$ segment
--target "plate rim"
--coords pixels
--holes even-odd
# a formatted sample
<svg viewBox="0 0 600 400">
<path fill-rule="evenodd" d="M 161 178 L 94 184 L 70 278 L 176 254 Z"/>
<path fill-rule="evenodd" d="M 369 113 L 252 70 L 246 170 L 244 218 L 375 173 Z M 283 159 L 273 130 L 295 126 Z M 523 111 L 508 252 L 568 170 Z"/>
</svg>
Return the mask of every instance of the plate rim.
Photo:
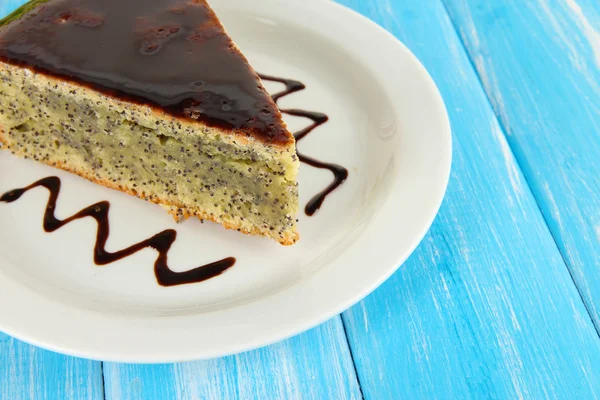
<svg viewBox="0 0 600 400">
<path fill-rule="evenodd" d="M 218 350 L 207 351 L 197 347 L 170 352 L 170 355 L 148 352 L 134 355 L 120 351 L 97 350 L 97 348 L 87 349 L 69 346 L 68 339 L 62 341 L 44 340 L 44 334 L 33 334 L 44 322 L 51 323 L 43 318 L 35 323 L 30 318 L 26 321 L 21 317 L 21 326 L 0 319 L 0 331 L 30 344 L 67 355 L 96 360 L 120 362 L 151 363 L 177 362 L 217 358 L 248 351 L 275 343 L 304 332 L 329 320 L 359 302 L 375 290 L 403 265 L 421 242 L 433 223 L 442 204 L 449 183 L 452 161 L 452 133 L 448 113 L 439 89 L 428 72 L 415 55 L 396 37 L 379 25 L 365 16 L 341 4 L 327 0 L 307 0 L 301 1 L 271 0 L 280 3 L 299 3 L 310 4 L 341 15 L 346 19 L 360 23 L 359 29 L 364 30 L 369 29 L 387 38 L 420 72 L 423 83 L 428 85 L 440 111 L 439 115 L 443 120 L 444 131 L 443 135 L 447 141 L 445 148 L 443 168 L 434 203 L 427 212 L 426 222 L 420 227 L 418 235 L 413 236 L 407 251 L 396 256 L 396 261 L 394 265 L 365 285 L 353 295 L 337 300 L 334 305 L 330 304 L 324 311 L 312 312 L 310 318 L 298 318 L 292 323 L 281 325 L 267 335 L 240 343 L 222 347 Z M 75 310 L 41 295 L 34 293 L 32 289 L 16 282 L 7 282 L 0 274 L 0 288 L 13 285 L 12 289 L 22 292 L 30 291 L 29 296 L 19 309 L 25 309 L 30 305 L 52 302 L 57 309 L 68 308 L 74 315 L 94 313 L 99 319 L 106 318 L 116 321 L 117 325 L 124 325 L 115 315 L 108 317 L 91 310 Z M 143 318 L 129 317 L 137 322 Z M 8 313 L 0 309 L 0 316 Z M 151 317 L 156 320 L 161 317 Z M 151 326 L 143 329 L 153 329 Z"/>
</svg>

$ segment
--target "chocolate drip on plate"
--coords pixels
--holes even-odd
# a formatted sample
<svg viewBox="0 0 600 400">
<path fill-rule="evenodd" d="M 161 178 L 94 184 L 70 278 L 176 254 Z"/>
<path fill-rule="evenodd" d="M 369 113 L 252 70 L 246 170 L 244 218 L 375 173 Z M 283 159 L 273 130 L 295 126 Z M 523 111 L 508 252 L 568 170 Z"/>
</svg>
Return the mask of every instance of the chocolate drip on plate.
<svg viewBox="0 0 600 400">
<path fill-rule="evenodd" d="M 297 151 L 300 161 L 317 168 L 326 169 L 332 172 L 334 176 L 333 182 L 325 189 L 312 198 L 305 208 L 305 213 L 309 216 L 313 216 L 322 205 L 328 195 L 330 194 L 340 186 L 347 180 L 349 174 L 347 169 L 339 165 L 330 163 L 322 162 L 301 153 Z M 322 113 L 308 111 L 297 109 L 282 109 L 281 112 L 289 115 L 307 118 L 313 121 L 311 125 L 295 133 L 293 133 L 297 143 L 320 126 L 324 124 L 329 120 L 328 116 Z M 304 90 L 307 87 L 302 83 L 295 80 L 275 77 L 259 74 L 260 78 L 265 81 L 270 81 L 284 84 L 286 88 L 282 91 L 272 96 L 275 102 L 288 95 Z"/>
<path fill-rule="evenodd" d="M 117 261 L 132 255 L 146 248 L 154 248 L 158 253 L 154 268 L 155 275 L 158 283 L 163 286 L 173 286 L 201 282 L 220 275 L 235 264 L 236 260 L 231 257 L 184 272 L 173 272 L 168 265 L 168 253 L 177 236 L 177 232 L 173 230 L 166 230 L 155 235 L 150 238 L 119 251 L 112 253 L 107 251 L 105 247 L 110 231 L 108 215 L 110 206 L 109 202 L 103 201 L 89 206 L 70 217 L 64 220 L 57 219 L 54 212 L 62 183 L 58 177 L 46 177 L 24 188 L 12 190 L 0 196 L 0 202 L 11 203 L 16 201 L 29 190 L 39 187 L 45 187 L 49 192 L 49 199 L 46 208 L 43 221 L 43 227 L 46 232 L 53 232 L 74 221 L 88 217 L 95 219 L 98 225 L 97 235 L 94 250 L 94 260 L 97 265 L 103 266 Z"/>
</svg>

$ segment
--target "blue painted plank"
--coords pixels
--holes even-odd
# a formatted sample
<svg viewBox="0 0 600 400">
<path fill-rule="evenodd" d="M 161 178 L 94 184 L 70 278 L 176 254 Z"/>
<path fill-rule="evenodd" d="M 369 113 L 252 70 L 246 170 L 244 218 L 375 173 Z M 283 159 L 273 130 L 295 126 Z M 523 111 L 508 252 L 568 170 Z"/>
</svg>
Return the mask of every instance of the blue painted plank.
<svg viewBox="0 0 600 400">
<path fill-rule="evenodd" d="M 28 345 L 1 333 L 0 334 L 0 399 L 95 399 L 103 399 L 103 391 L 101 363 L 64 356 Z M 24 3 L 24 0 L 1 0 L 0 5 L 0 19 Z"/>
<path fill-rule="evenodd" d="M 234 356 L 212 360 L 177 364 L 145 365 L 104 363 L 106 399 L 158 400 L 169 399 L 250 399 L 272 400 L 283 399 L 338 399 L 362 399 L 340 317 L 336 318 L 308 332 L 280 343 L 258 350 Z"/>
<path fill-rule="evenodd" d="M 523 170 L 543 213 L 598 328 L 600 328 L 600 193 L 600 3 L 596 1 L 566 0 L 534 0 L 520 3 L 518 7 L 505 4 L 473 0 L 446 0 L 447 6 L 483 82 L 488 96 L 501 120 L 509 142 Z"/>
<path fill-rule="evenodd" d="M 406 43 L 427 67 L 440 88 L 448 107 L 454 134 L 454 162 L 447 198 L 429 234 L 414 255 L 394 276 L 372 295 L 343 315 L 362 390 L 366 399 L 437 398 L 536 399 L 541 398 L 588 399 L 600 396 L 600 342 L 567 268 L 508 145 L 504 135 L 441 1 L 341 0 L 346 4 L 378 22 Z M 515 8 L 525 2 L 511 2 Z"/>
<path fill-rule="evenodd" d="M 0 399 L 13 400 L 45 399 L 78 400 L 103 400 L 103 387 L 101 366 L 99 362 L 85 360 L 61 355 L 26 344 L 0 333 Z"/>
<path fill-rule="evenodd" d="M 19 7 L 29 1 L 27 0 L 2 0 L 0 3 L 0 18 L 3 18 Z"/>
</svg>

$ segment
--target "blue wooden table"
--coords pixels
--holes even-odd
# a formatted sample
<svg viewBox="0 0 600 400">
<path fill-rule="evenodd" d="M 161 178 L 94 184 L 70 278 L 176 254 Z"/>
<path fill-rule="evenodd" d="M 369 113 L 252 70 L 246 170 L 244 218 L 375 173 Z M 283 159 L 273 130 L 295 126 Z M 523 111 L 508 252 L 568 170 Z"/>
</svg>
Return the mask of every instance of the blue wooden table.
<svg viewBox="0 0 600 400">
<path fill-rule="evenodd" d="M 411 399 L 457 398 L 498 399 L 588 399 L 600 397 L 600 118 L 600 2 L 592 0 L 338 0 L 370 18 L 397 36 L 419 57 L 439 86 L 449 111 L 454 135 L 454 163 L 448 193 L 439 215 L 428 235 L 410 260 L 378 290 L 347 312 L 304 334 L 260 350 L 217 360 L 167 365 L 128 365 L 81 360 L 44 351 L 0 334 L 0 399 L 7 399 Z M 24 0 L 0 0 L 0 16 L 12 10 Z"/>
</svg>

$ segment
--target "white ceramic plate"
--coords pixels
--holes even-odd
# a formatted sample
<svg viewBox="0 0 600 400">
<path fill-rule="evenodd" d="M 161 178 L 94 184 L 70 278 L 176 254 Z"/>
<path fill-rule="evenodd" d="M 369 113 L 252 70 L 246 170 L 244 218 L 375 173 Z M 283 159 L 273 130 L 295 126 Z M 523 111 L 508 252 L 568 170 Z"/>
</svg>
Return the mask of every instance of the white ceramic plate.
<svg viewBox="0 0 600 400">
<path fill-rule="evenodd" d="M 96 185 L 69 174 L 0 152 L 0 193 L 29 184 L 45 176 L 58 175 L 63 183 L 56 214 L 62 219 L 101 199 L 111 201 L 111 234 L 107 248 L 115 251 L 171 227 L 180 234 L 168 257 L 173 269 L 184 270 L 228 256 L 236 256 L 238 264 L 221 276 L 202 283 L 168 288 L 157 285 L 152 269 L 157 254 L 151 249 L 102 268 L 95 265 L 91 256 L 97 227 L 92 219 L 79 220 L 50 235 L 42 230 L 42 214 L 48 198 L 46 189 L 35 189 L 13 204 L 0 203 L 0 330 L 20 339 L 59 352 L 95 359 L 135 362 L 161 362 L 211 358 L 260 347 L 302 332 L 340 313 L 374 290 L 406 260 L 429 228 L 442 201 L 449 175 L 451 160 L 451 134 L 444 104 L 432 80 L 416 58 L 394 37 L 370 21 L 334 3 L 320 0 L 211 0 L 218 16 L 258 72 L 304 81 L 308 89 L 280 100 L 281 108 L 300 108 L 328 113 L 330 121 L 300 143 L 299 149 L 307 155 L 346 166 L 351 173 L 346 183 L 328 198 L 315 217 L 300 216 L 301 242 L 289 249 L 269 240 L 228 231 L 215 224 L 191 220 L 177 226 L 162 209 L 132 197 Z M 302 164 L 299 178 L 302 205 L 331 181 L 331 173 Z M 305 118 L 285 117 L 294 131 L 307 125 Z M 267 88 L 274 92 L 281 87 L 268 84 Z"/>
</svg>

